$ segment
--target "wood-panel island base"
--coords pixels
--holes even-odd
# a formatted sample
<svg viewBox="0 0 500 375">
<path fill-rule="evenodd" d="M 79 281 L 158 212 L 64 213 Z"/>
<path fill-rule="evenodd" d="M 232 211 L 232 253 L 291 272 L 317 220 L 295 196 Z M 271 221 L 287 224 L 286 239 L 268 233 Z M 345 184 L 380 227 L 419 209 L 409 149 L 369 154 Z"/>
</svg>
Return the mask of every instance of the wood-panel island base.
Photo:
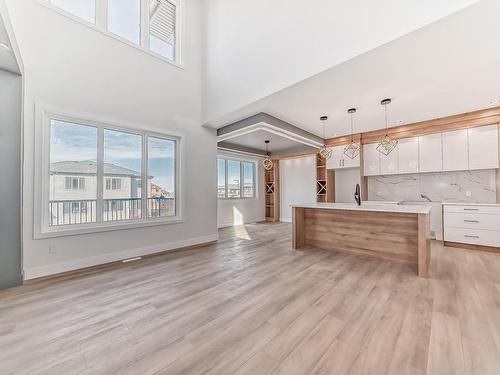
<svg viewBox="0 0 500 375">
<path fill-rule="evenodd" d="M 431 206 L 366 205 L 359 206 L 347 204 L 319 204 L 312 204 L 293 206 L 293 249 L 309 247 L 342 251 L 364 256 L 370 256 L 414 266 L 418 275 L 427 278 L 431 253 L 429 215 Z"/>
</svg>

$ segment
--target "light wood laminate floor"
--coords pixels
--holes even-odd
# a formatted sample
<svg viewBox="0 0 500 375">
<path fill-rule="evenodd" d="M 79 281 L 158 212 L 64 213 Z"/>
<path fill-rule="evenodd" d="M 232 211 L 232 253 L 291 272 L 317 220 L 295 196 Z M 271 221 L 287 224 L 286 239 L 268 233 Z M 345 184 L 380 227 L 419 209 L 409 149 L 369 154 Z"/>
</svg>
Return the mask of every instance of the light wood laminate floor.
<svg viewBox="0 0 500 375">
<path fill-rule="evenodd" d="M 412 268 L 384 261 L 329 251 L 307 250 L 295 251 L 291 249 L 291 226 L 287 224 L 255 224 L 222 230 L 217 243 L 189 250 L 147 258 L 140 262 L 107 266 L 42 281 L 0 292 L 0 374 L 93 374 L 253 374 L 372 374 L 419 375 L 500 374 L 500 254 L 477 252 L 442 247 L 439 243 L 433 243 L 430 279 L 417 278 Z"/>
</svg>

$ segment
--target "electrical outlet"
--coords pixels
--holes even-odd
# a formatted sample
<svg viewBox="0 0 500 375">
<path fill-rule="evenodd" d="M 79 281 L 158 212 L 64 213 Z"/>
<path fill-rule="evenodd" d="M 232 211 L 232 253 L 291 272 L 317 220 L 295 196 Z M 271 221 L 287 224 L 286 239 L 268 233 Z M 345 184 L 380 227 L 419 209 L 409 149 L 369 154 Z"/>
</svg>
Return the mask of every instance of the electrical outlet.
<svg viewBox="0 0 500 375">
<path fill-rule="evenodd" d="M 472 196 L 472 192 L 470 191 L 466 191 L 465 195 L 468 197 L 471 197 Z"/>
<path fill-rule="evenodd" d="M 57 252 L 56 245 L 52 244 L 50 244 L 49 247 L 49 254 L 57 254 Z"/>
</svg>

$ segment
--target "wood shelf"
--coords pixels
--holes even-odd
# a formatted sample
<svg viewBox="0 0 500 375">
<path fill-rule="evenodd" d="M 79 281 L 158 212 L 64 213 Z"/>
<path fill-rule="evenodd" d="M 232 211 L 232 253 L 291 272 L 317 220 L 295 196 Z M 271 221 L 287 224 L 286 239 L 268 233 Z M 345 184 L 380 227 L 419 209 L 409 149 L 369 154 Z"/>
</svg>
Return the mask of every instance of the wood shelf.
<svg viewBox="0 0 500 375">
<path fill-rule="evenodd" d="M 316 154 L 316 198 L 317 202 L 323 203 L 328 202 L 330 203 L 335 202 L 335 170 L 327 170 L 326 165 L 326 161 L 318 154 Z"/>
<path fill-rule="evenodd" d="M 268 171 L 266 170 L 264 174 L 265 178 L 264 184 L 265 194 L 265 215 L 266 221 L 274 222 L 279 221 L 280 206 L 279 205 L 279 160 L 273 160 L 274 164 L 272 169 Z"/>
</svg>

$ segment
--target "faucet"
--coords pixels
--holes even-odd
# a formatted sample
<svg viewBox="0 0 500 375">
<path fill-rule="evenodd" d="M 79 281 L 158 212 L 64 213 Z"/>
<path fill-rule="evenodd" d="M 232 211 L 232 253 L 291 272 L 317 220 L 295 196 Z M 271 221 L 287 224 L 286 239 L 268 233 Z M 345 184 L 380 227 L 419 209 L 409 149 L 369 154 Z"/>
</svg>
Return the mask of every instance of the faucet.
<svg viewBox="0 0 500 375">
<path fill-rule="evenodd" d="M 421 193 L 420 195 L 421 197 L 422 198 L 428 201 L 428 202 L 432 202 L 432 201 L 428 196 Z"/>
<path fill-rule="evenodd" d="M 360 186 L 359 184 L 356 184 L 355 190 L 354 197 L 359 207 L 361 204 Z"/>
</svg>

